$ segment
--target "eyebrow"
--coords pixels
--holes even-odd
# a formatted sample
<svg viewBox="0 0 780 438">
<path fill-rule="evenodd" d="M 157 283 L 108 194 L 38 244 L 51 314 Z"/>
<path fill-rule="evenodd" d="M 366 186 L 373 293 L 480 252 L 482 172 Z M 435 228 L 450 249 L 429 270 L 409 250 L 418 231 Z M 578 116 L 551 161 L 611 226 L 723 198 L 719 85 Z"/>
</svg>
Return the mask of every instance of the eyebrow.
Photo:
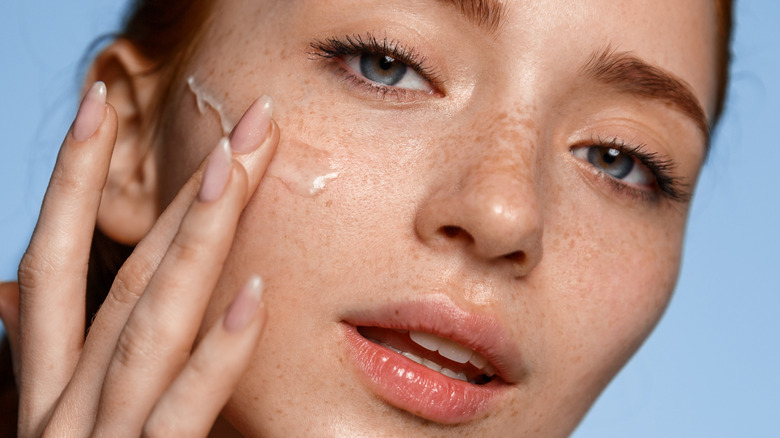
<svg viewBox="0 0 780 438">
<path fill-rule="evenodd" d="M 501 24 L 505 10 L 503 4 L 498 0 L 438 0 L 439 2 L 453 6 L 461 12 L 468 20 L 492 33 L 496 31 Z"/>
<path fill-rule="evenodd" d="M 637 57 L 626 52 L 617 52 L 608 46 L 604 51 L 594 53 L 581 70 L 584 74 L 616 89 L 620 92 L 636 96 L 641 98 L 661 101 L 670 105 L 692 120 L 704 135 L 709 143 L 710 131 L 705 111 L 688 84 L 674 75 L 644 61 Z"/>
</svg>

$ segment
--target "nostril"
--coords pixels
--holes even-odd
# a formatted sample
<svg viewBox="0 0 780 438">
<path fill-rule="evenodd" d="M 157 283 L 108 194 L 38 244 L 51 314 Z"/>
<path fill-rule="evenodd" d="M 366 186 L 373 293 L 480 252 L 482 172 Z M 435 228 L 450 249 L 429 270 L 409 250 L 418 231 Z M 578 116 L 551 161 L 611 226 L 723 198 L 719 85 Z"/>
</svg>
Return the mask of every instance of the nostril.
<svg viewBox="0 0 780 438">
<path fill-rule="evenodd" d="M 522 264 L 526 261 L 526 256 L 525 252 L 521 251 L 516 251 L 505 255 L 504 258 L 512 262 L 519 263 L 517 264 Z"/>
<path fill-rule="evenodd" d="M 443 226 L 441 230 L 448 237 L 452 238 L 456 237 L 460 234 L 462 230 L 460 227 L 456 226 Z"/>
</svg>

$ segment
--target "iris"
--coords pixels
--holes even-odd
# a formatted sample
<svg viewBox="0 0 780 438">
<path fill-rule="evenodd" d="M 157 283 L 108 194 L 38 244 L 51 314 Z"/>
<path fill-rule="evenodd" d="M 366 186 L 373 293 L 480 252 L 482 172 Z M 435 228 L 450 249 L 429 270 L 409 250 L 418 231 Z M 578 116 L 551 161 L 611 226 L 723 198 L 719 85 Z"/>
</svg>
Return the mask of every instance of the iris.
<svg viewBox="0 0 780 438">
<path fill-rule="evenodd" d="M 633 158 L 617 149 L 606 147 L 593 146 L 587 149 L 587 161 L 600 170 L 617 179 L 623 179 L 627 177 L 634 168 L 635 162 Z"/>
<path fill-rule="evenodd" d="M 403 79 L 406 74 L 408 69 L 407 65 L 389 56 L 383 55 L 377 55 L 365 54 L 360 57 L 360 71 L 363 76 L 372 81 L 389 86 L 393 86 L 399 83 Z"/>
</svg>

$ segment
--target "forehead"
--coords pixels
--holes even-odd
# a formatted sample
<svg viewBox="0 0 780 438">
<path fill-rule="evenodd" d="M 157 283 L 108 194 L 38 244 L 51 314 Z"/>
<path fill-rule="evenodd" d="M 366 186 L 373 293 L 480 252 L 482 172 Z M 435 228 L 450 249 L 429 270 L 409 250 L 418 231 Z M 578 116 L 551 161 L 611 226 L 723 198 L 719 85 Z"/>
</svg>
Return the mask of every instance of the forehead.
<svg viewBox="0 0 780 438">
<path fill-rule="evenodd" d="M 499 9 L 500 23 L 497 27 L 496 39 L 513 40 L 526 51 L 537 51 L 541 56 L 558 53 L 560 64 L 567 64 L 567 59 L 578 59 L 602 51 L 608 47 L 616 51 L 629 53 L 680 78 L 690 86 L 709 115 L 713 113 L 716 97 L 718 48 L 716 0 L 547 0 L 539 1 L 517 0 L 436 0 L 440 3 L 456 6 L 464 4 L 495 4 Z"/>
<path fill-rule="evenodd" d="M 593 56 L 608 49 L 634 56 L 673 75 L 688 85 L 709 116 L 713 115 L 717 96 L 718 49 L 716 0 L 407 0 L 269 0 L 262 2 L 245 0 L 236 2 L 215 3 L 216 7 L 242 11 L 228 16 L 233 19 L 246 20 L 247 24 L 226 23 L 221 20 L 214 20 L 224 28 L 258 29 L 258 21 L 271 18 L 287 38 L 306 38 L 308 33 L 322 32 L 323 27 L 337 27 L 334 23 L 353 23 L 359 26 L 340 26 L 339 31 L 358 33 L 368 30 L 381 33 L 385 27 L 407 22 L 413 28 L 423 22 L 433 23 L 422 31 L 421 38 L 450 45 L 451 54 L 477 53 L 507 60 L 495 68 L 512 69 L 520 64 L 537 66 L 543 72 L 570 72 Z M 475 33 L 484 34 L 490 43 L 489 51 L 475 41 L 481 38 L 471 38 Z M 443 32 L 454 20 L 458 25 L 458 37 L 452 38 L 452 33 Z M 515 77 L 528 77 L 529 69 L 512 72 Z M 292 26 L 280 24 L 291 20 Z"/>
</svg>

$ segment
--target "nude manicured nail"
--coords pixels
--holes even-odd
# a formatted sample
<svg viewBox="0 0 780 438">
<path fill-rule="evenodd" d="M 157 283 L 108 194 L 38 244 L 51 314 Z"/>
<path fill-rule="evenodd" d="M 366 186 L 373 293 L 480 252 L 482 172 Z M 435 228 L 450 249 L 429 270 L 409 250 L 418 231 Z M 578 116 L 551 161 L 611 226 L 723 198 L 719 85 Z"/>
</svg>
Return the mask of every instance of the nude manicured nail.
<svg viewBox="0 0 780 438">
<path fill-rule="evenodd" d="M 220 198 L 227 184 L 229 178 L 232 165 L 232 157 L 230 149 L 230 143 L 227 138 L 223 138 L 209 156 L 204 173 L 198 197 L 200 201 L 205 203 L 214 201 Z"/>
<path fill-rule="evenodd" d="M 269 131 L 273 110 L 273 101 L 269 96 L 263 95 L 253 103 L 241 119 L 233 131 L 230 138 L 233 152 L 238 153 L 248 153 L 256 150 L 265 139 Z"/>
<path fill-rule="evenodd" d="M 74 139 L 79 142 L 85 141 L 92 137 L 99 127 L 103 120 L 106 101 L 107 89 L 104 83 L 99 81 L 92 86 L 83 99 L 74 123 L 72 133 Z"/>
<path fill-rule="evenodd" d="M 230 332 L 236 332 L 245 328 L 251 321 L 254 317 L 262 301 L 263 284 L 262 279 L 258 276 L 254 275 L 249 280 L 233 301 L 227 311 L 223 324 L 225 329 Z"/>
</svg>

